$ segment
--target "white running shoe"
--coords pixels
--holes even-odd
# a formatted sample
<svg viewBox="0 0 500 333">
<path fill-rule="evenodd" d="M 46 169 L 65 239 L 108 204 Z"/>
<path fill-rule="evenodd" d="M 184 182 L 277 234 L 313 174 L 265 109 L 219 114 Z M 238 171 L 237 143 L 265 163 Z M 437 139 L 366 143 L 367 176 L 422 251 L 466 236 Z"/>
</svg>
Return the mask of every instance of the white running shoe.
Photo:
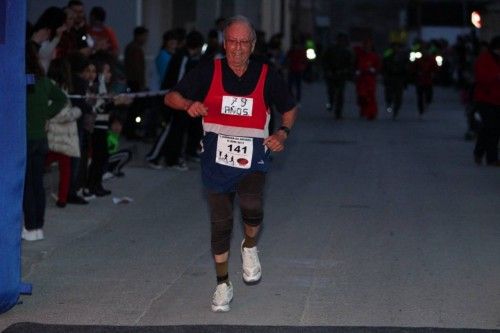
<svg viewBox="0 0 500 333">
<path fill-rule="evenodd" d="M 231 309 L 229 304 L 233 297 L 233 287 L 230 281 L 228 283 L 224 283 L 218 284 L 214 293 L 212 301 L 211 308 L 213 312 L 227 312 Z"/>
<path fill-rule="evenodd" d="M 41 231 L 41 229 L 28 230 L 24 228 L 23 228 L 21 236 L 22 239 L 28 241 L 35 241 L 43 239 L 43 230 L 42 233 L 42 238 L 39 238 L 39 231 Z"/>
<path fill-rule="evenodd" d="M 242 265 L 243 275 L 243 279 L 245 283 L 251 284 L 259 282 L 261 278 L 261 266 L 258 255 L 258 251 L 256 246 L 251 248 L 243 247 L 244 240 L 243 239 L 241 246 Z"/>
<path fill-rule="evenodd" d="M 102 176 L 102 181 L 106 181 L 111 179 L 115 177 L 115 175 L 113 173 L 109 172 L 105 172 Z"/>
<path fill-rule="evenodd" d="M 44 238 L 44 234 L 43 229 L 36 229 L 37 240 L 43 240 Z"/>
</svg>

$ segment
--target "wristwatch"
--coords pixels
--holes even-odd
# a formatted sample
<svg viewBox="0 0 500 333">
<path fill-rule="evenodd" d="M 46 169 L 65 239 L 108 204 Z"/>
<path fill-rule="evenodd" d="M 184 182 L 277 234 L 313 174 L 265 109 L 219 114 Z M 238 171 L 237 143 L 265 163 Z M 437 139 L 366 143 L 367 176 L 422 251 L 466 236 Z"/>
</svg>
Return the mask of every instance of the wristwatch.
<svg viewBox="0 0 500 333">
<path fill-rule="evenodd" d="M 277 129 L 280 130 L 284 131 L 287 135 L 287 138 L 290 134 L 290 130 L 291 132 L 290 128 L 289 128 L 285 126 L 282 126 Z"/>
</svg>

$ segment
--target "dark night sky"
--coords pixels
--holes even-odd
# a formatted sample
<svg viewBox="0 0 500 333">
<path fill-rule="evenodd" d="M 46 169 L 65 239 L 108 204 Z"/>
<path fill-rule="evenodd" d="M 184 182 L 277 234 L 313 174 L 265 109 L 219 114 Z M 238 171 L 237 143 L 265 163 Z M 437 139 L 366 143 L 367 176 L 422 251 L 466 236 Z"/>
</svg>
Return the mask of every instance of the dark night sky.
<svg viewBox="0 0 500 333">
<path fill-rule="evenodd" d="M 421 24 L 429 26 L 461 26 L 469 24 L 471 12 L 475 10 L 481 10 L 484 4 L 484 1 L 465 1 L 465 13 L 464 10 L 463 1 L 422 1 L 421 6 Z M 408 23 L 410 27 L 415 27 L 418 25 L 417 16 L 417 6 L 414 2 L 409 5 L 408 16 Z"/>
</svg>

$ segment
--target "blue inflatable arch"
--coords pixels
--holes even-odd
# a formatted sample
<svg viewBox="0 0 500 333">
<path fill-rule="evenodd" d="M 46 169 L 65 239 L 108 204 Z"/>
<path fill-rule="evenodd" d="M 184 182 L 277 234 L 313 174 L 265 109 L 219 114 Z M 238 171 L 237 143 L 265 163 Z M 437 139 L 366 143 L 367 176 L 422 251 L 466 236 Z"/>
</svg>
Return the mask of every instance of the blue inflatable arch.
<svg viewBox="0 0 500 333">
<path fill-rule="evenodd" d="M 20 235 L 22 223 L 22 204 L 24 180 L 26 147 L 25 118 L 26 80 L 24 60 L 24 53 L 26 22 L 26 1 L 12 0 L 0 0 L 0 313 L 6 312 L 16 304 L 20 294 L 24 292 L 26 287 L 21 281 L 21 242 Z"/>
</svg>

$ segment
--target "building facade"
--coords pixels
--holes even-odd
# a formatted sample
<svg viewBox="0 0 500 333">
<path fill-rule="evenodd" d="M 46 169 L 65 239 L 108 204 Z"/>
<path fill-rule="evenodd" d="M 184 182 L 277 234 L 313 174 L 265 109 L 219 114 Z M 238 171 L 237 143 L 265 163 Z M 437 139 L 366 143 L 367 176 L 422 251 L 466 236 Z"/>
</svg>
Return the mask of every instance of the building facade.
<svg viewBox="0 0 500 333">
<path fill-rule="evenodd" d="M 142 25 L 149 29 L 149 39 L 146 49 L 146 56 L 148 60 L 148 80 L 151 86 L 155 89 L 155 71 L 153 65 L 153 60 L 161 46 L 163 33 L 168 29 L 177 28 L 183 28 L 188 31 L 196 29 L 206 36 L 210 30 L 215 27 L 215 20 L 220 17 L 228 17 L 239 14 L 247 16 L 254 24 L 256 28 L 265 32 L 267 38 L 277 33 L 284 33 L 284 48 L 287 49 L 289 45 L 290 25 L 290 0 L 83 0 L 87 14 L 93 6 L 102 6 L 107 12 L 106 24 L 112 27 L 115 31 L 120 44 L 120 52 L 123 52 L 124 48 L 132 39 L 133 31 L 136 26 Z M 34 22 L 43 11 L 50 6 L 64 7 L 69 0 L 47 0 L 43 1 L 28 0 L 28 20 Z"/>
</svg>

